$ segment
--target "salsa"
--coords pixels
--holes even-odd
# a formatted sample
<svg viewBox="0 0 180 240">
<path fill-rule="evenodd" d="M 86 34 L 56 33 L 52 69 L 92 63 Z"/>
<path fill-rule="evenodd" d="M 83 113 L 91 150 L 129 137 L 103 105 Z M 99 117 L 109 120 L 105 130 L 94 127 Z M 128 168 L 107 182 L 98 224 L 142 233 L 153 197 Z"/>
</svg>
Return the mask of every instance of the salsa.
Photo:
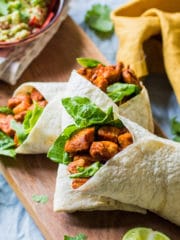
<svg viewBox="0 0 180 240">
<path fill-rule="evenodd" d="M 51 0 L 1 0 L 0 3 L 0 42 L 12 42 L 21 40 L 27 37 L 42 27 L 49 13 L 49 7 Z"/>
</svg>

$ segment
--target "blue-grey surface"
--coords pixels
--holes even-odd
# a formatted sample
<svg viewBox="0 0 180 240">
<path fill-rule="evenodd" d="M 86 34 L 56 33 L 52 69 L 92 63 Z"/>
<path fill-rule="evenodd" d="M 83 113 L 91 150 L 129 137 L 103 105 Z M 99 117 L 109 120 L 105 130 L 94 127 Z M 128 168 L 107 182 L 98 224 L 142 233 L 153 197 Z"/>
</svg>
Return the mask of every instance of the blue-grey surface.
<svg viewBox="0 0 180 240">
<path fill-rule="evenodd" d="M 0 177 L 0 240 L 40 240 L 44 239 L 43 237 L 31 218 L 17 198 L 15 194 L 11 189 L 1 174 Z M 177 115 L 180 120 L 180 110 L 179 106 L 176 101 L 176 99 L 168 82 L 166 79 L 158 76 L 152 76 L 156 84 L 154 87 L 150 82 L 150 77 L 146 79 L 145 83 L 150 91 L 150 97 L 154 116 L 157 121 L 166 134 L 170 137 L 172 137 L 169 122 L 172 117 Z M 84 15 L 87 9 L 89 9 L 91 5 L 96 3 L 107 4 L 113 9 L 128 1 L 124 0 L 91 0 L 87 1 L 83 0 L 72 0 L 70 5 L 70 9 L 69 13 L 74 20 L 85 30 L 91 39 L 95 42 L 97 46 L 110 62 L 113 63 L 115 62 L 115 58 L 117 47 L 117 40 L 115 36 L 113 36 L 109 39 L 103 40 L 97 37 L 84 23 Z"/>
</svg>

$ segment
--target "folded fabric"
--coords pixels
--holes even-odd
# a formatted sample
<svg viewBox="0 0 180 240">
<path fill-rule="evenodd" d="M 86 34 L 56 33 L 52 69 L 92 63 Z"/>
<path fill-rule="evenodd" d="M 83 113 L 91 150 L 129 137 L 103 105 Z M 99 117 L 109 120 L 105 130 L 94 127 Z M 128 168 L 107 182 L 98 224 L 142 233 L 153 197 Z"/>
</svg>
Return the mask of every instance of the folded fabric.
<svg viewBox="0 0 180 240">
<path fill-rule="evenodd" d="M 29 65 L 40 53 L 45 47 L 58 30 L 60 25 L 65 19 L 67 15 L 68 7 L 68 0 L 62 11 L 61 16 L 58 22 L 46 32 L 42 34 L 42 36 L 36 40 L 26 45 L 14 48 L 8 49 L 0 49 L 0 79 L 14 86 L 22 74 Z"/>
<path fill-rule="evenodd" d="M 170 81 L 175 93 L 178 100 L 180 103 L 180 87 L 179 78 L 180 72 L 179 68 L 180 62 L 180 48 L 179 44 L 180 34 L 180 6 L 178 0 L 167 1 L 159 0 L 154 0 L 150 1 L 146 0 L 135 0 L 117 9 L 112 12 L 111 17 L 115 25 L 115 30 L 120 42 L 120 43 L 117 55 L 117 60 L 126 62 L 133 68 L 139 77 L 144 76 L 148 74 L 148 67 L 146 63 L 146 57 L 146 53 L 144 53 L 143 44 L 149 39 L 154 36 L 158 34 L 162 34 L 162 46 L 165 69 L 168 77 Z M 155 64 L 159 65 L 159 59 L 156 59 Z M 150 55 L 156 54 L 152 52 Z M 147 61 L 151 62 L 149 58 Z M 151 58 L 151 56 L 147 57 Z"/>
<path fill-rule="evenodd" d="M 55 211 L 62 210 L 68 211 L 83 210 L 113 209 L 110 203 L 114 204 L 114 208 L 121 206 L 116 203 L 127 204 L 122 208 L 125 210 L 125 206 L 133 207 L 138 207 L 141 209 L 132 209 L 138 211 L 142 209 L 146 209 L 155 213 L 179 225 L 180 225 L 180 164 L 180 144 L 166 139 L 161 138 L 153 134 L 131 121 L 119 115 L 114 110 L 114 115 L 115 119 L 119 119 L 128 130 L 133 137 L 134 142 L 108 160 L 93 176 L 77 189 L 73 189 L 71 186 L 72 179 L 69 178 L 70 174 L 67 169 L 67 165 L 60 164 L 56 183 L 56 187 L 54 199 L 54 207 Z M 105 94 L 100 97 L 92 92 L 89 92 L 87 97 L 106 113 L 112 104 L 109 99 Z M 74 123 L 72 118 L 64 109 L 63 114 L 62 129 Z M 67 92 L 68 96 L 84 96 L 79 88 L 73 88 L 68 85 Z M 107 204 L 107 199 L 110 199 L 109 206 Z M 103 198 L 105 200 L 102 205 Z M 131 208 L 127 208 L 128 212 Z"/>
</svg>

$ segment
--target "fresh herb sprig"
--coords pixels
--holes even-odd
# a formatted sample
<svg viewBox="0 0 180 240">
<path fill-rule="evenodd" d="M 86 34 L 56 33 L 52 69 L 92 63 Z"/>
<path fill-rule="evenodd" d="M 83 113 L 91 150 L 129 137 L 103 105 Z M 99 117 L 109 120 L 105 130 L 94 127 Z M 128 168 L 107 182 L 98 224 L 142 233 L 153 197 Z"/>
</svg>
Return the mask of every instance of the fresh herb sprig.
<svg viewBox="0 0 180 240">
<path fill-rule="evenodd" d="M 110 18 L 110 14 L 111 10 L 109 6 L 107 5 L 98 4 L 94 4 L 90 10 L 88 10 L 85 16 L 85 21 L 87 25 L 97 33 L 100 34 L 101 37 L 111 36 L 114 31 L 114 27 L 112 22 Z"/>
</svg>

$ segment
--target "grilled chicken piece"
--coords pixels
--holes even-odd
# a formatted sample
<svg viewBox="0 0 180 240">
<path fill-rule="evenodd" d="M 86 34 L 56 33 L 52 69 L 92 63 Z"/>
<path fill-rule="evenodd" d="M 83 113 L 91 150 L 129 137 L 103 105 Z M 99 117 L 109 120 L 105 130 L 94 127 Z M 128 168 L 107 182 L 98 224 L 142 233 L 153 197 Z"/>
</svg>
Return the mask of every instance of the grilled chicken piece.
<svg viewBox="0 0 180 240">
<path fill-rule="evenodd" d="M 93 142 L 90 148 L 90 155 L 94 158 L 100 161 L 106 161 L 113 157 L 113 156 L 119 152 L 119 149 L 118 144 L 115 143 L 110 141 L 96 141 L 98 142 Z"/>
<path fill-rule="evenodd" d="M 0 130 L 9 136 L 13 136 L 14 135 L 14 131 L 11 129 L 10 124 L 11 120 L 15 119 L 13 117 L 13 115 L 8 115 L 1 113 L 0 114 Z"/>
<path fill-rule="evenodd" d="M 44 100 L 44 98 L 42 94 L 37 90 L 33 88 L 31 94 L 31 99 L 37 102 Z"/>
<path fill-rule="evenodd" d="M 128 67 L 123 69 L 122 72 L 122 77 L 125 83 L 134 84 L 140 87 L 141 87 L 140 84 L 139 80 L 138 80 L 134 71 L 128 66 Z"/>
<path fill-rule="evenodd" d="M 132 136 L 130 132 L 126 132 L 126 133 L 119 135 L 118 140 L 119 143 L 121 148 L 123 149 L 129 145 L 133 143 L 133 141 Z"/>
<path fill-rule="evenodd" d="M 86 161 L 91 162 L 91 163 L 96 161 L 96 159 L 92 158 L 93 157 L 88 154 L 77 154 L 79 155 L 75 155 L 73 158 L 73 162 L 74 161 L 81 159 L 84 159 Z"/>
<path fill-rule="evenodd" d="M 118 136 L 123 133 L 126 132 L 126 128 L 119 128 L 112 126 L 104 126 L 98 129 L 98 136 L 100 140 L 111 141 L 117 143 L 118 143 Z"/>
<path fill-rule="evenodd" d="M 69 153 L 75 153 L 88 150 L 91 144 L 94 140 L 95 128 L 93 127 L 89 127 L 91 128 L 87 128 L 83 129 L 76 133 L 66 142 L 64 150 Z"/>
<path fill-rule="evenodd" d="M 81 158 L 78 159 L 78 160 L 70 162 L 68 165 L 68 168 L 67 168 L 69 172 L 73 174 L 73 173 L 77 173 L 78 171 L 78 167 L 86 167 L 92 164 L 93 163 L 85 159 Z"/>
<path fill-rule="evenodd" d="M 74 180 L 73 178 L 72 184 L 72 188 L 75 189 L 79 188 L 80 186 L 87 182 L 89 178 L 75 178 Z"/>
</svg>

